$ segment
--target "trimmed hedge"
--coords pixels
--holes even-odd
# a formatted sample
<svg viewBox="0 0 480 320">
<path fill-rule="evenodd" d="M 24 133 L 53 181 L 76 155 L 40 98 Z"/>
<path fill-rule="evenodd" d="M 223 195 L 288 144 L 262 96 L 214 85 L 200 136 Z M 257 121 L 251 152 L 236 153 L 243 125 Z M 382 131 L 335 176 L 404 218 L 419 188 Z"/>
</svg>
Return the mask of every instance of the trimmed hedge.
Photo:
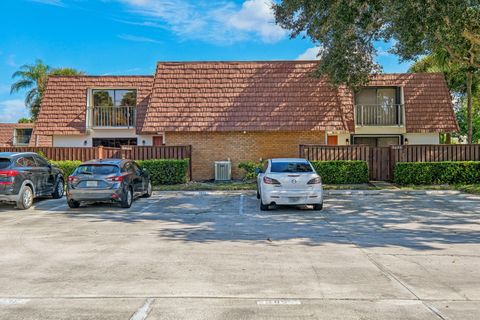
<svg viewBox="0 0 480 320">
<path fill-rule="evenodd" d="M 189 160 L 187 159 L 180 160 L 164 159 L 158 159 L 154 160 L 147 160 L 137 161 L 138 164 L 149 172 L 153 186 L 154 185 L 173 184 L 186 183 L 188 180 Z"/>
<path fill-rule="evenodd" d="M 157 159 L 155 160 L 150 160 L 136 161 L 140 166 L 144 168 L 149 172 L 151 179 L 153 185 L 168 184 L 176 184 L 188 182 L 188 175 L 189 163 L 188 159 L 181 160 L 169 159 Z M 77 167 L 83 162 L 79 161 L 49 161 L 55 166 L 63 170 L 65 178 L 72 174 Z"/>
<path fill-rule="evenodd" d="M 257 169 L 263 170 L 264 162 L 245 161 L 247 162 L 243 162 L 239 163 L 238 168 L 243 170 L 245 173 L 243 180 L 246 181 L 255 179 L 257 175 L 255 171 Z"/>
<path fill-rule="evenodd" d="M 445 162 L 401 162 L 396 164 L 394 172 L 394 182 L 401 185 L 420 185 L 443 184 L 473 184 L 480 183 L 480 161 L 447 161 Z"/>
<path fill-rule="evenodd" d="M 82 162 L 80 161 L 50 161 L 51 164 L 59 168 L 63 171 L 65 180 L 66 178 L 72 174 L 75 170 Z"/>
<path fill-rule="evenodd" d="M 357 184 L 368 183 L 369 179 L 369 173 L 367 161 L 353 160 L 349 161 L 345 160 L 338 160 L 334 161 L 313 161 L 311 162 L 317 172 L 321 177 L 324 184 Z"/>
</svg>

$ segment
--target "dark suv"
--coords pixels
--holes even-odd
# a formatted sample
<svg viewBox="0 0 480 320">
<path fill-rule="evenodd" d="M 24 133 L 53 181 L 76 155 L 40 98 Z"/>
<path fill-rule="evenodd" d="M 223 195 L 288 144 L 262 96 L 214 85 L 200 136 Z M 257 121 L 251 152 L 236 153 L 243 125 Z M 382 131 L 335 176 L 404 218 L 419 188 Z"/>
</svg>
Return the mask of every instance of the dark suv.
<svg viewBox="0 0 480 320">
<path fill-rule="evenodd" d="M 135 162 L 130 160 L 110 159 L 104 159 L 100 160 L 93 160 L 82 163 L 68 179 L 67 190 L 67 199 L 69 207 L 74 208 L 78 208 L 81 201 L 91 201 L 96 202 L 100 201 L 117 202 L 124 208 L 129 208 L 135 198 L 141 196 L 150 197 L 152 193 L 152 186 L 148 172 L 140 168 Z"/>
<path fill-rule="evenodd" d="M 64 193 L 64 178 L 61 170 L 53 166 L 45 159 L 35 153 L 26 153 L 0 152 L 0 201 L 15 202 L 18 209 L 27 209 L 31 207 L 34 198 L 40 196 L 53 196 L 53 198 L 61 198 Z"/>
</svg>

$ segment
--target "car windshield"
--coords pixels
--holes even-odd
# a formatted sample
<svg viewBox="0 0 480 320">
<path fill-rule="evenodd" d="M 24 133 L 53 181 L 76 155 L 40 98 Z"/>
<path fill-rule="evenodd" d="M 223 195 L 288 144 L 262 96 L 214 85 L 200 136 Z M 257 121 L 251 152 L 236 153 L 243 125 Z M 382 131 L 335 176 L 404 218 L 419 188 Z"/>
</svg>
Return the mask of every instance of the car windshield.
<svg viewBox="0 0 480 320">
<path fill-rule="evenodd" d="M 117 166 L 113 165 L 98 165 L 94 164 L 96 165 L 83 165 L 79 166 L 76 170 L 76 174 L 93 175 L 109 175 L 118 173 L 119 169 Z"/>
<path fill-rule="evenodd" d="M 0 169 L 5 169 L 9 167 L 11 163 L 9 159 L 4 158 L 0 158 Z"/>
<path fill-rule="evenodd" d="M 270 171 L 274 173 L 301 173 L 308 172 L 306 173 L 313 172 L 313 171 L 309 163 L 303 162 L 272 162 Z"/>
</svg>

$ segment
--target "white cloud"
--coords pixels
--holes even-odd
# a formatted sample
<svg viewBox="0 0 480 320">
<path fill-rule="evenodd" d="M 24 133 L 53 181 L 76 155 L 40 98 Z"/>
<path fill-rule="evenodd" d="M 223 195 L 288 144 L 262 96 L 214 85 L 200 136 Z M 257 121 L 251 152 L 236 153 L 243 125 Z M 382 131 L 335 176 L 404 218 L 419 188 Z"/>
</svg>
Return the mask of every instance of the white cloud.
<svg viewBox="0 0 480 320">
<path fill-rule="evenodd" d="M 232 1 L 218 0 L 201 1 L 189 0 L 118 0 L 125 4 L 130 12 L 135 15 L 140 16 L 148 21 L 120 21 L 126 23 L 159 28 L 168 28 L 180 37 L 191 39 L 198 39 L 218 43 L 231 43 L 256 38 L 263 42 L 270 43 L 277 42 L 286 36 L 287 32 L 275 24 L 270 0 L 246 0 L 240 7 Z"/>
<path fill-rule="evenodd" d="M 29 115 L 23 100 L 19 99 L 8 100 L 0 101 L 0 106 L 1 122 L 17 122 L 19 118 L 25 117 L 29 117 Z"/>
<path fill-rule="evenodd" d="M 264 0 L 248 0 L 243 3 L 241 10 L 231 15 L 228 20 L 228 25 L 237 30 L 245 31 L 255 33 L 259 35 L 263 41 L 269 43 L 278 41 L 285 37 L 288 32 L 277 25 L 275 23 L 270 1 Z"/>
<path fill-rule="evenodd" d="M 141 36 L 137 36 L 128 34 L 122 34 L 118 35 L 118 38 L 129 41 L 137 42 L 156 43 L 160 43 L 160 41 L 150 38 Z"/>
<path fill-rule="evenodd" d="M 297 57 L 296 60 L 319 60 L 320 58 L 319 54 L 321 50 L 321 47 L 319 46 L 315 47 L 313 47 L 308 49 Z"/>
<path fill-rule="evenodd" d="M 62 0 L 31 0 L 29 1 L 34 2 L 49 5 L 57 6 L 61 7 L 65 7 L 65 5 Z"/>
</svg>

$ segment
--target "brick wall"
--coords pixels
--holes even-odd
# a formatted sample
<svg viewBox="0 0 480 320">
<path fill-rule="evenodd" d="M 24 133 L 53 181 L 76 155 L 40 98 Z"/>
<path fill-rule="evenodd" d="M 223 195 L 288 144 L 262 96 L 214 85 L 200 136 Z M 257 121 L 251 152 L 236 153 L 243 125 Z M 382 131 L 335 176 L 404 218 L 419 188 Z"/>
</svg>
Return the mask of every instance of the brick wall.
<svg viewBox="0 0 480 320">
<path fill-rule="evenodd" d="M 238 168 L 239 162 L 250 160 L 257 161 L 261 158 L 264 159 L 280 157 L 298 157 L 299 144 L 325 144 L 325 136 L 324 132 L 312 131 L 307 132 L 248 132 L 244 134 L 243 132 L 167 132 L 165 137 L 167 145 L 192 145 L 193 180 L 208 180 L 214 178 L 214 161 L 230 158 L 232 162 L 232 174 L 234 179 L 238 179 L 242 177 L 242 172 Z"/>
</svg>

